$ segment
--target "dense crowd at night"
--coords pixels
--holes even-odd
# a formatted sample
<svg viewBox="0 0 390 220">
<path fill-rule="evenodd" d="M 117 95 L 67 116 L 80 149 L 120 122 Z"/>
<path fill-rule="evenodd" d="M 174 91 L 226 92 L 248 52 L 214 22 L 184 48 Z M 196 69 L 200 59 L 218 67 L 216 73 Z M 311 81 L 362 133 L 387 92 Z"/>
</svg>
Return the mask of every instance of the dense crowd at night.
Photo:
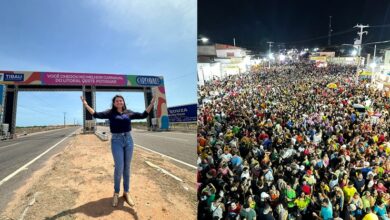
<svg viewBox="0 0 390 220">
<path fill-rule="evenodd" d="M 198 155 L 198 219 L 282 219 L 376 219 L 388 219 L 390 157 L 389 131 L 390 125 L 390 98 L 388 92 L 376 89 L 360 79 L 356 75 L 356 66 L 335 65 L 319 68 L 310 63 L 297 63 L 269 68 L 262 68 L 258 71 L 229 76 L 225 78 L 208 81 L 198 89 L 198 99 L 199 103 L 197 151 Z"/>
</svg>

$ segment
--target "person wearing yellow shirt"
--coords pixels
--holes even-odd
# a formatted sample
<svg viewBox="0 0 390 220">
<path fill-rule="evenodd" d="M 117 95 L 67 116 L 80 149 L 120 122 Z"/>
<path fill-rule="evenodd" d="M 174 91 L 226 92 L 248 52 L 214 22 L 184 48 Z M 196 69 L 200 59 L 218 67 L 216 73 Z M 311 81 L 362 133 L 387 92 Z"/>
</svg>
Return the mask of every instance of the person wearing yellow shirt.
<svg viewBox="0 0 390 220">
<path fill-rule="evenodd" d="M 376 201 L 374 197 L 371 195 L 370 191 L 365 191 L 363 194 L 362 199 L 363 205 L 363 209 L 366 213 L 368 209 L 369 209 L 375 205 L 375 201 Z"/>
<path fill-rule="evenodd" d="M 383 167 L 381 166 L 376 165 L 374 168 L 375 173 L 377 173 L 379 178 L 383 178 L 382 177 L 385 171 Z"/>
<path fill-rule="evenodd" d="M 315 185 L 316 181 L 315 176 L 313 174 L 312 170 L 308 170 L 304 176 L 303 177 L 304 180 L 311 186 Z"/>
<path fill-rule="evenodd" d="M 372 139 L 373 139 L 374 143 L 377 143 L 379 138 L 378 137 L 377 135 L 374 135 Z"/>
<path fill-rule="evenodd" d="M 328 194 L 329 192 L 330 194 L 330 189 L 328 185 L 326 184 L 324 184 L 326 183 L 322 181 L 320 185 L 320 186 L 322 193 Z"/>
<path fill-rule="evenodd" d="M 203 151 L 203 149 L 204 147 L 200 145 L 197 146 L 197 152 L 199 156 Z"/>
<path fill-rule="evenodd" d="M 378 216 L 374 213 L 373 213 L 371 208 L 370 208 L 368 209 L 367 209 L 366 213 L 367 213 L 363 218 L 362 220 L 379 220 Z"/>
<path fill-rule="evenodd" d="M 347 204 L 351 202 L 352 198 L 357 191 L 357 190 L 353 185 L 353 181 L 348 181 L 348 185 L 344 186 L 343 190 L 345 198 L 345 201 Z"/>
<path fill-rule="evenodd" d="M 307 208 L 311 200 L 309 196 L 305 195 L 305 194 L 303 191 L 300 196 L 301 197 L 299 197 L 294 200 L 294 204 L 297 206 L 298 210 L 302 215 L 306 213 Z"/>
<path fill-rule="evenodd" d="M 249 207 L 254 210 L 255 210 L 256 206 L 256 202 L 254 200 L 252 196 L 249 196 L 248 201 Z"/>
</svg>

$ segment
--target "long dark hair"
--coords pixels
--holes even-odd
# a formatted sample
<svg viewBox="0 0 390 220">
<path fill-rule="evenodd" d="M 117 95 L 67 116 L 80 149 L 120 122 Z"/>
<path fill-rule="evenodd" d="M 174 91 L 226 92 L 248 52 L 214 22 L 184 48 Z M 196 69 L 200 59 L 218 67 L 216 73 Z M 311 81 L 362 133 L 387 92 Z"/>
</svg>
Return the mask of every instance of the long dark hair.
<svg viewBox="0 0 390 220">
<path fill-rule="evenodd" d="M 121 98 L 123 100 L 124 104 L 123 109 L 122 107 L 122 111 L 128 110 L 127 109 L 125 101 L 126 100 L 122 97 L 124 96 L 119 95 L 115 95 L 112 100 L 112 105 L 111 112 L 117 112 L 117 109 L 114 105 L 116 97 L 117 98 Z"/>
</svg>

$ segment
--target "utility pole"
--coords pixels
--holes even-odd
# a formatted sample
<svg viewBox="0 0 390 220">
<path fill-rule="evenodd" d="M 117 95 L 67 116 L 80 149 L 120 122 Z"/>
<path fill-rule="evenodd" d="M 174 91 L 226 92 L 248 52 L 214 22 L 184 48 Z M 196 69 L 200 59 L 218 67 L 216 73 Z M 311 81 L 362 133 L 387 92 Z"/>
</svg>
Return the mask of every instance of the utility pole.
<svg viewBox="0 0 390 220">
<path fill-rule="evenodd" d="M 272 53 L 271 49 L 273 43 L 275 43 L 270 41 L 266 43 L 270 44 L 269 45 L 269 56 L 272 56 L 271 55 L 271 51 Z M 271 58 L 272 57 L 269 57 L 269 67 L 270 69 Z"/>
<path fill-rule="evenodd" d="M 275 43 L 270 41 L 266 43 L 270 44 L 269 45 L 269 54 L 271 54 L 271 49 L 273 43 Z"/>
<path fill-rule="evenodd" d="M 64 128 L 66 125 L 66 112 L 62 112 L 64 113 Z"/>
<path fill-rule="evenodd" d="M 358 54 L 359 58 L 361 56 L 362 40 L 363 34 L 368 34 L 368 31 L 363 31 L 364 28 L 368 28 L 370 26 L 368 25 L 357 24 L 354 28 L 360 28 L 360 32 L 357 33 L 359 36 L 360 37 L 358 47 Z"/>
<path fill-rule="evenodd" d="M 233 38 L 233 45 L 236 46 L 235 38 Z"/>
<path fill-rule="evenodd" d="M 329 16 L 329 25 L 328 40 L 328 46 L 332 45 L 331 44 L 331 31 L 332 33 L 331 24 L 331 20 L 332 16 Z"/>
</svg>

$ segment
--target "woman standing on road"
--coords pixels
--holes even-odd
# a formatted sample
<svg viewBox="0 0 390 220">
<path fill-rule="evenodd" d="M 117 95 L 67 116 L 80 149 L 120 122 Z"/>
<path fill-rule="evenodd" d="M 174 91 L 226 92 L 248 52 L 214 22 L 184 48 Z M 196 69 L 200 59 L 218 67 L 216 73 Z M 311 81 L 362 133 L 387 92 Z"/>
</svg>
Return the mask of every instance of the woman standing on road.
<svg viewBox="0 0 390 220">
<path fill-rule="evenodd" d="M 114 176 L 114 193 L 112 205 L 115 207 L 118 205 L 118 201 L 120 189 L 120 184 L 122 175 L 123 173 L 123 178 L 124 192 L 123 196 L 125 201 L 131 206 L 136 205 L 129 194 L 130 176 L 130 165 L 132 157 L 134 144 L 130 133 L 131 129 L 131 120 L 136 119 L 143 119 L 147 117 L 154 105 L 155 97 L 152 99 L 150 104 L 143 113 L 133 112 L 127 109 L 124 98 L 120 95 L 115 95 L 112 100 L 112 108 L 103 112 L 97 112 L 89 106 L 85 99 L 81 96 L 82 103 L 94 118 L 109 119 L 110 123 L 110 130 L 112 134 L 111 147 L 115 165 Z"/>
</svg>

